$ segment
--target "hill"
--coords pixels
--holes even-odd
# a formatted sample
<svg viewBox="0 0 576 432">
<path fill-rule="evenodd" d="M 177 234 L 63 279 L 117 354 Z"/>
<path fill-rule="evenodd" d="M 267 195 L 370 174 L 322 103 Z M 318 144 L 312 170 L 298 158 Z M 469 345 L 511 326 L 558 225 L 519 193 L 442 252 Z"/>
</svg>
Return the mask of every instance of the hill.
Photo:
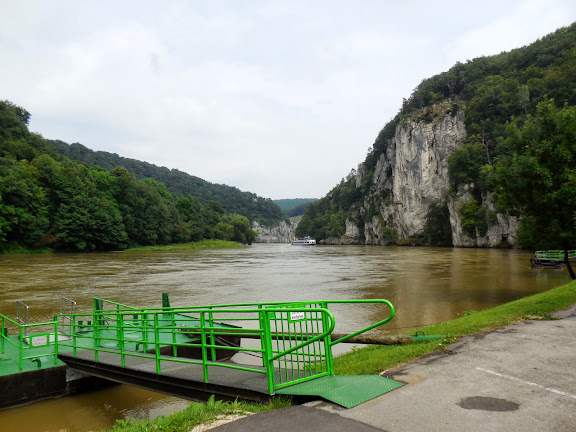
<svg viewBox="0 0 576 432">
<path fill-rule="evenodd" d="M 576 24 L 572 24 L 521 48 L 456 64 L 447 71 L 422 81 L 408 98 L 404 99 L 398 114 L 386 124 L 377 136 L 365 160 L 360 164 L 356 173 L 351 174 L 319 201 L 309 205 L 297 230 L 297 235 L 311 235 L 320 240 L 337 243 L 384 244 L 421 244 L 465 246 L 509 246 L 517 244 L 519 234 L 527 246 L 532 244 L 518 227 L 519 220 L 498 207 L 494 197 L 495 185 L 490 174 L 498 161 L 510 155 L 508 123 L 522 123 L 538 113 L 538 105 L 550 101 L 558 107 L 576 106 Z"/>
<path fill-rule="evenodd" d="M 317 198 L 297 198 L 295 199 L 287 199 L 273 200 L 276 205 L 289 217 L 298 216 L 303 215 L 309 203 L 313 202 L 317 200 Z"/>
<path fill-rule="evenodd" d="M 119 165 L 110 170 L 70 159 L 56 152 L 53 143 L 28 130 L 30 112 L 8 101 L 0 101 L 0 252 L 48 248 L 64 251 L 96 251 L 119 250 L 134 246 L 161 245 L 211 239 L 229 240 L 250 244 L 256 236 L 247 217 L 239 214 L 226 214 L 220 203 L 213 200 L 204 204 L 191 195 L 174 196 L 165 185 L 151 178 L 137 179 L 133 173 Z M 272 208 L 279 209 L 270 202 Z"/>
<path fill-rule="evenodd" d="M 170 192 L 176 196 L 189 195 L 198 199 L 201 203 L 205 204 L 212 200 L 219 201 L 226 213 L 235 213 L 245 216 L 251 221 L 257 221 L 263 225 L 275 225 L 286 217 L 271 199 L 261 197 L 253 193 L 240 191 L 238 188 L 220 184 L 211 183 L 200 178 L 175 169 L 160 167 L 150 163 L 123 157 L 118 154 L 100 151 L 94 151 L 78 143 L 69 144 L 58 140 L 49 140 L 53 147 L 57 152 L 73 160 L 81 161 L 91 166 L 98 166 L 110 170 L 120 166 L 135 174 L 137 179 L 151 178 L 164 184 Z"/>
</svg>

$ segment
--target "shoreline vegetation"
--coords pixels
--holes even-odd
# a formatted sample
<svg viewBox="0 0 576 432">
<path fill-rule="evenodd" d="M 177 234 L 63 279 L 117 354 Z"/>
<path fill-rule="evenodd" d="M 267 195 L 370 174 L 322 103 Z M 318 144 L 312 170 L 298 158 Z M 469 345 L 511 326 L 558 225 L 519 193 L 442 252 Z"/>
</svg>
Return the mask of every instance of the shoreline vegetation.
<svg viewBox="0 0 576 432">
<path fill-rule="evenodd" d="M 568 308 L 576 303 L 576 280 L 565 285 L 491 308 L 480 311 L 469 311 L 461 317 L 445 322 L 415 329 L 411 333 L 417 330 L 422 331 L 429 335 L 436 334 L 446 335 L 445 339 L 404 345 L 380 346 L 373 345 L 363 348 L 357 348 L 334 359 L 335 373 L 353 375 L 381 373 L 389 369 L 398 367 L 421 356 L 440 350 L 447 350 L 446 346 L 464 336 L 493 330 L 519 321 L 555 319 L 550 314 Z M 276 399 L 266 405 L 247 402 L 220 402 L 211 397 L 207 403 L 192 403 L 186 410 L 152 420 L 137 421 L 133 420 L 118 420 L 115 426 L 105 432 L 140 432 L 153 430 L 159 432 L 191 432 L 196 425 L 209 424 L 223 417 L 233 415 L 246 415 L 289 406 L 290 402 L 284 399 Z"/>
<path fill-rule="evenodd" d="M 165 245 L 161 245 L 145 246 L 129 248 L 123 251 L 127 253 L 136 252 L 161 251 L 161 252 L 180 251 L 194 251 L 210 249 L 234 249 L 247 247 L 244 245 L 233 241 L 212 239 L 205 239 L 196 242 L 180 243 Z"/>
<path fill-rule="evenodd" d="M 141 246 L 115 251 L 106 251 L 70 252 L 73 253 L 121 253 L 144 252 L 153 252 L 157 251 L 161 252 L 180 251 L 194 251 L 210 249 L 230 249 L 243 248 L 247 246 L 234 241 L 211 239 L 206 239 L 195 242 L 179 243 L 164 245 Z M 47 254 L 54 253 L 63 253 L 49 248 L 41 248 L 31 249 L 19 247 L 2 253 L 0 253 L 0 256 L 4 255 L 27 254 L 38 254 L 43 253 Z"/>
</svg>

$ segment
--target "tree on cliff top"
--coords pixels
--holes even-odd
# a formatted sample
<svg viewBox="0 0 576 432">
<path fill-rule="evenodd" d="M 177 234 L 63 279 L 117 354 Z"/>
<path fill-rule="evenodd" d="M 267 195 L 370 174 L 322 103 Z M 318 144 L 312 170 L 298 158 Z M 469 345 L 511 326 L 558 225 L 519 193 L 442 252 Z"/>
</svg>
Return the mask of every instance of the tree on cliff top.
<svg viewBox="0 0 576 432">
<path fill-rule="evenodd" d="M 508 127 L 506 143 L 511 153 L 501 157 L 494 168 L 495 179 L 497 187 L 496 191 L 501 205 L 505 208 L 523 216 L 524 231 L 529 233 L 531 240 L 534 244 L 563 248 L 564 252 L 564 261 L 572 279 L 576 277 L 568 259 L 568 249 L 576 244 L 576 107 L 565 106 L 561 108 L 556 107 L 554 100 L 539 103 L 535 116 L 529 116 L 524 124 L 514 120 Z"/>
</svg>

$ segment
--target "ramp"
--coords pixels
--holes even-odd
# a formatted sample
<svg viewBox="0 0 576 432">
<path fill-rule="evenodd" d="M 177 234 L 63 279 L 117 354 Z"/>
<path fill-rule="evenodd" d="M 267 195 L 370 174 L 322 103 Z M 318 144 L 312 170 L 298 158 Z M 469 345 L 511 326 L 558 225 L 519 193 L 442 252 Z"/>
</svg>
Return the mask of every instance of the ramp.
<svg viewBox="0 0 576 432">
<path fill-rule="evenodd" d="M 349 376 L 341 375 L 332 375 L 319 378 L 279 390 L 275 393 L 296 396 L 317 396 L 347 408 L 351 408 L 369 400 L 387 393 L 404 385 L 404 384 L 393 380 L 376 375 Z"/>
</svg>

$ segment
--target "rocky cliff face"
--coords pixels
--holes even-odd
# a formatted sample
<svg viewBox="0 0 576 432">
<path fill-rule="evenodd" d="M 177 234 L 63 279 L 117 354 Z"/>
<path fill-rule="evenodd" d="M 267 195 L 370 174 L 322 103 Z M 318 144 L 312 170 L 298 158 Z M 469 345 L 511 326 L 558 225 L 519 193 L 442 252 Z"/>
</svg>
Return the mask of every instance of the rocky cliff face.
<svg viewBox="0 0 576 432">
<path fill-rule="evenodd" d="M 258 234 L 255 240 L 256 243 L 290 243 L 295 237 L 295 230 L 302 216 L 297 216 L 295 217 L 289 218 L 289 223 L 281 222 L 277 227 L 266 227 L 262 226 L 257 222 L 253 223 L 252 227 Z"/>
<path fill-rule="evenodd" d="M 432 122 L 416 121 L 405 122 L 397 127 L 394 138 L 377 162 L 373 175 L 371 188 L 360 210 L 364 224 L 363 232 L 359 231 L 356 224 L 348 223 L 346 235 L 337 242 L 376 244 L 386 244 L 397 240 L 401 241 L 421 236 L 425 227 L 427 215 L 432 204 L 448 205 L 453 245 L 459 247 L 492 247 L 504 244 L 514 245 L 518 226 L 516 219 L 496 213 L 490 196 L 483 197 L 483 206 L 494 215 L 486 233 L 480 233 L 476 229 L 476 236 L 469 237 L 462 228 L 462 221 L 458 209 L 463 203 L 470 201 L 471 195 L 465 190 L 456 196 L 449 194 L 448 159 L 452 152 L 462 146 L 466 137 L 463 111 L 453 114 L 447 114 L 436 117 Z M 360 187 L 366 174 L 364 167 L 360 165 L 356 175 L 356 186 Z"/>
</svg>

